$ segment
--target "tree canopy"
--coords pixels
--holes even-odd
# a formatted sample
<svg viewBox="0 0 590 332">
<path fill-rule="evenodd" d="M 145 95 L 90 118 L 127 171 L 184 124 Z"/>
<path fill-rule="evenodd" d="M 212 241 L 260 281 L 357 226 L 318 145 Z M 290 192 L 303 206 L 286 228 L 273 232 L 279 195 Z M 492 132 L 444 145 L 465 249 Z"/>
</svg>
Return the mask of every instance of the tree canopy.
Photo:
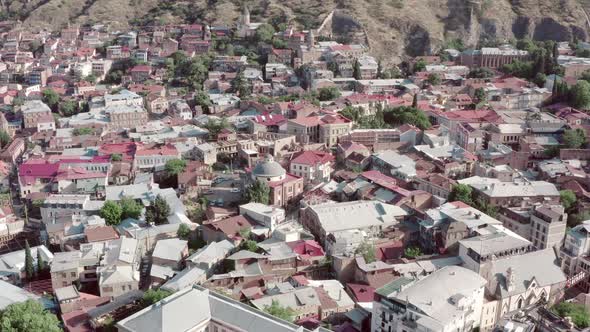
<svg viewBox="0 0 590 332">
<path fill-rule="evenodd" d="M 269 204 L 270 198 L 270 189 L 268 185 L 264 182 L 260 180 L 258 180 L 248 187 L 245 194 L 248 201 L 251 202 L 256 202 L 264 204 Z"/>
<path fill-rule="evenodd" d="M 336 99 L 340 97 L 341 93 L 337 87 L 331 86 L 329 87 L 324 87 L 319 89 L 318 92 L 318 99 L 321 101 L 327 101 Z"/>
<path fill-rule="evenodd" d="M 404 255 L 409 258 L 413 259 L 422 255 L 422 253 L 419 247 L 407 247 L 404 251 Z"/>
<path fill-rule="evenodd" d="M 395 126 L 406 124 L 410 124 L 415 126 L 423 130 L 431 127 L 430 121 L 424 112 L 416 108 L 412 107 L 404 106 L 393 108 L 386 108 L 384 111 L 384 119 L 385 123 Z"/>
<path fill-rule="evenodd" d="M 216 137 L 219 133 L 220 131 L 229 127 L 229 124 L 227 119 L 226 118 L 222 118 L 218 120 L 216 119 L 209 119 L 209 121 L 204 126 L 209 132 L 209 136 L 212 137 Z"/>
<path fill-rule="evenodd" d="M 54 90 L 50 89 L 47 89 L 42 92 L 42 101 L 46 104 L 51 108 L 55 110 L 60 98 L 59 96 Z"/>
<path fill-rule="evenodd" d="M 371 243 L 368 241 L 364 241 L 356 248 L 355 252 L 356 254 L 360 254 L 365 260 L 366 263 L 371 263 L 375 261 L 376 259 L 375 250 L 375 246 Z"/>
<path fill-rule="evenodd" d="M 441 76 L 435 73 L 431 73 L 433 74 L 429 74 L 429 75 L 427 78 L 427 82 L 431 85 L 440 85 L 442 81 L 440 77 Z"/>
<path fill-rule="evenodd" d="M 146 217 L 147 222 L 156 224 L 156 225 L 168 223 L 168 217 L 171 211 L 170 207 L 166 201 L 161 195 L 157 195 L 153 203 L 147 208 Z"/>
<path fill-rule="evenodd" d="M 187 164 L 185 160 L 181 159 L 172 159 L 168 161 L 167 161 L 165 165 L 165 170 L 169 177 L 170 176 L 175 176 L 183 172 L 186 168 Z"/>
<path fill-rule="evenodd" d="M 289 307 L 285 307 L 281 306 L 279 302 L 276 300 L 272 300 L 271 304 L 269 307 L 268 305 L 264 307 L 264 311 L 271 315 L 284 320 L 286 321 L 293 322 L 295 315 L 295 313 L 293 309 Z"/>
<path fill-rule="evenodd" d="M 74 136 L 78 136 L 89 135 L 93 133 L 93 129 L 91 128 L 75 128 L 72 133 L 73 133 Z"/>
<path fill-rule="evenodd" d="M 262 24 L 256 29 L 255 36 L 256 41 L 260 42 L 269 43 L 272 41 L 275 31 L 274 27 L 272 25 L 268 24 L 264 23 L 266 24 Z"/>
<path fill-rule="evenodd" d="M 587 109 L 590 105 L 590 82 L 582 80 L 577 82 L 574 86 L 571 87 L 570 92 L 570 102 L 573 107 L 581 109 Z"/>
<path fill-rule="evenodd" d="M 584 130 L 579 128 L 571 130 L 566 130 L 563 135 L 563 139 L 564 143 L 568 148 L 575 149 L 581 148 L 587 144 L 587 138 Z"/>
<path fill-rule="evenodd" d="M 189 239 L 191 230 L 190 229 L 187 224 L 182 223 L 183 224 L 180 224 L 178 229 L 177 231 L 177 237 L 183 240 L 187 240 Z"/>
<path fill-rule="evenodd" d="M 32 280 L 35 276 L 35 268 L 33 259 L 30 246 L 27 240 L 25 243 L 25 271 L 26 277 L 28 280 Z"/>
<path fill-rule="evenodd" d="M 118 225 L 121 221 L 123 211 L 121 207 L 117 202 L 111 201 L 106 201 L 103 206 L 99 212 L 100 217 L 104 218 L 108 225 Z"/>
<path fill-rule="evenodd" d="M 40 302 L 32 300 L 26 300 L 28 301 L 8 305 L 0 314 L 0 330 L 8 332 L 24 332 L 33 331 L 54 332 L 58 332 L 62 331 L 59 321 L 55 315 L 47 311 Z"/>
<path fill-rule="evenodd" d="M 173 294 L 173 292 L 171 291 L 166 290 L 162 289 L 149 289 L 144 293 L 140 303 L 142 307 L 147 307 L 156 303 L 169 296 Z"/>
<path fill-rule="evenodd" d="M 577 200 L 575 193 L 571 190 L 562 190 L 558 193 L 560 193 L 560 199 L 563 206 L 566 210 L 568 210 L 573 207 Z"/>
<path fill-rule="evenodd" d="M 0 148 L 4 148 L 6 146 L 11 142 L 11 138 L 9 134 L 5 131 L 4 130 L 0 130 Z"/>
<path fill-rule="evenodd" d="M 121 209 L 121 220 L 124 220 L 128 218 L 138 219 L 143 211 L 143 205 L 134 199 L 130 197 L 123 197 L 119 202 Z"/>
<path fill-rule="evenodd" d="M 470 205 L 473 203 L 472 200 L 472 188 L 469 186 L 465 184 L 458 184 L 452 187 L 452 189 L 448 199 L 449 202 L 458 201 L 460 201 Z"/>
<path fill-rule="evenodd" d="M 559 316 L 564 317 L 571 317 L 574 324 L 579 328 L 583 329 L 590 326 L 590 313 L 586 310 L 585 306 L 580 304 L 567 302 L 563 302 L 553 307 L 553 311 L 555 311 Z"/>
</svg>

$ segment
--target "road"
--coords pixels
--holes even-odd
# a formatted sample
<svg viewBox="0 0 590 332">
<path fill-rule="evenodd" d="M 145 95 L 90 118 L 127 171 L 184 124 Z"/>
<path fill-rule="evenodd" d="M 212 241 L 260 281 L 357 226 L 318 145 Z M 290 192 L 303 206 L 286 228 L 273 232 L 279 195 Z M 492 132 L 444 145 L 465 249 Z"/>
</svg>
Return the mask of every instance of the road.
<svg viewBox="0 0 590 332">
<path fill-rule="evenodd" d="M 222 198 L 225 207 L 231 206 L 233 202 L 234 203 L 239 203 L 243 201 L 243 187 L 242 182 L 237 175 L 223 175 L 222 177 L 226 180 L 213 186 L 211 189 L 212 194 L 206 194 L 205 197 L 211 202 Z M 231 192 L 231 190 L 237 188 L 241 191 L 239 192 Z"/>
</svg>

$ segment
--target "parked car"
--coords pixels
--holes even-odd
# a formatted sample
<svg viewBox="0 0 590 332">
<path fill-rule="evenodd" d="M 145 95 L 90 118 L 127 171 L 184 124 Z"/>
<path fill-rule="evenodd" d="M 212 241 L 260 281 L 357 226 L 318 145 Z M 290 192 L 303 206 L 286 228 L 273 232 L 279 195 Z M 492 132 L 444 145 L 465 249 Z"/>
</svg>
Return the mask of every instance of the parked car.
<svg viewBox="0 0 590 332">
<path fill-rule="evenodd" d="M 232 188 L 231 187 L 230 192 L 235 193 L 239 193 L 241 190 L 238 188 Z"/>
</svg>

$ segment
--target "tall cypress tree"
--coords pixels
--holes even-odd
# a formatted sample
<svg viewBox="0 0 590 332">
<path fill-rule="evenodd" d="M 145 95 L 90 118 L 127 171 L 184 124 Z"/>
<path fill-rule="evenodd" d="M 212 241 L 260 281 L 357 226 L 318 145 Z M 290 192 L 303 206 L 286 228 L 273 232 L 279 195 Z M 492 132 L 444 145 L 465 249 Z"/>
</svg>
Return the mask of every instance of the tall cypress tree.
<svg viewBox="0 0 590 332">
<path fill-rule="evenodd" d="M 35 270 L 33 262 L 33 259 L 28 241 L 26 241 L 25 252 L 25 271 L 26 277 L 29 281 L 30 280 L 35 276 Z"/>
<path fill-rule="evenodd" d="M 416 93 L 413 95 L 412 108 L 417 108 L 418 106 L 418 94 Z"/>
<path fill-rule="evenodd" d="M 46 263 L 43 258 L 41 254 L 41 250 L 38 249 L 37 252 L 37 272 L 39 275 L 44 273 L 47 267 Z"/>
</svg>

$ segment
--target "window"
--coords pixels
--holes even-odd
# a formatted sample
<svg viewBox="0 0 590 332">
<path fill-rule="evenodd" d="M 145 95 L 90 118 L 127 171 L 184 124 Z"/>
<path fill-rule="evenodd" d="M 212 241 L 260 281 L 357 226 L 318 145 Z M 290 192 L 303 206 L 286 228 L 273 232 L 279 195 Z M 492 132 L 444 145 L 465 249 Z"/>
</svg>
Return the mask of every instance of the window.
<svg viewBox="0 0 590 332">
<path fill-rule="evenodd" d="M 76 277 L 77 275 L 77 273 L 76 272 L 72 272 L 70 273 L 71 277 Z"/>
</svg>

